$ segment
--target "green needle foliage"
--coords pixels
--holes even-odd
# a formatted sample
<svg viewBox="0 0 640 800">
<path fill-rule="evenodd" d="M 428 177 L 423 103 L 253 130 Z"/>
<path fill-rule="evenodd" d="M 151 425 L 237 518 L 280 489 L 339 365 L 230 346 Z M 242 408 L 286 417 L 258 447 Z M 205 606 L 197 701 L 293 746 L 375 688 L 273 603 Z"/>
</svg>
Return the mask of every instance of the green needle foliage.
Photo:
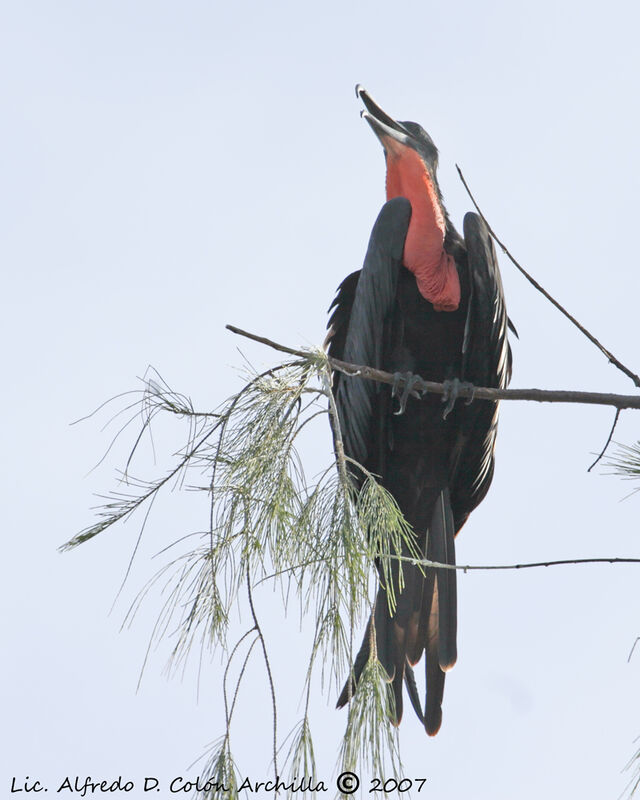
<svg viewBox="0 0 640 800">
<path fill-rule="evenodd" d="M 358 689 L 350 705 L 347 730 L 342 743 L 341 756 L 342 770 L 356 772 L 360 771 L 360 765 L 364 764 L 375 774 L 399 776 L 401 772 L 401 763 L 396 731 L 389 725 L 381 724 L 381 720 L 388 720 L 393 709 L 394 699 L 392 694 L 387 688 L 385 671 L 377 660 L 370 659 L 363 671 L 358 684 Z"/>
<path fill-rule="evenodd" d="M 632 445 L 617 444 L 617 450 L 606 464 L 615 474 L 626 480 L 640 481 L 640 441 Z M 636 792 L 640 786 L 640 748 L 631 758 L 625 767 L 625 771 L 631 771 L 631 777 L 622 795 L 630 799 Z M 640 486 L 636 486 L 630 494 L 634 494 L 640 490 Z M 638 643 L 637 639 L 630 657 Z"/>
<path fill-rule="evenodd" d="M 221 650 L 228 654 L 222 685 L 225 707 L 222 737 L 213 748 L 202 778 L 209 783 L 202 797 L 237 797 L 238 788 L 231 746 L 233 715 L 248 661 L 261 655 L 266 667 L 265 698 L 272 701 L 274 775 L 280 776 L 277 757 L 283 745 L 278 738 L 276 691 L 277 676 L 272 675 L 265 642 L 251 595 L 258 583 L 269 582 L 280 585 L 285 604 L 293 589 L 302 611 L 315 621 L 313 644 L 306 670 L 304 716 L 291 733 L 285 764 L 290 776 L 316 777 L 309 704 L 314 669 L 319 660 L 323 687 L 339 686 L 352 666 L 354 630 L 371 610 L 371 578 L 376 561 L 389 592 L 389 606 L 395 606 L 390 569 L 393 559 L 408 551 L 417 558 L 412 532 L 390 494 L 362 467 L 344 458 L 326 355 L 312 350 L 307 358 L 284 364 L 251 378 L 217 413 L 195 411 L 188 397 L 172 391 L 157 375 L 145 378 L 141 395 L 124 409 L 132 415 L 121 430 L 136 422 L 138 428 L 131 453 L 120 478 L 127 491 L 116 490 L 105 497 L 96 522 L 63 545 L 63 550 L 78 546 L 141 510 L 144 528 L 153 502 L 162 490 L 185 486 L 189 475 L 197 475 L 199 488 L 207 492 L 210 504 L 206 528 L 194 548 L 165 564 L 140 592 L 128 615 L 131 619 L 152 588 L 161 587 L 163 599 L 148 649 L 169 636 L 172 642 L 172 666 L 183 665 L 195 649 Z M 365 669 L 350 709 L 341 755 L 342 768 L 354 770 L 361 764 L 383 774 L 390 766 L 398 775 L 399 761 L 395 731 L 390 724 L 386 675 L 374 658 Z M 135 479 L 128 473 L 143 436 L 161 414 L 189 420 L 188 442 L 175 456 L 168 472 L 156 480 Z M 329 416 L 337 457 L 312 482 L 307 481 L 298 449 L 304 429 Z M 247 597 L 251 613 L 248 628 L 234 645 L 230 640 L 229 614 Z M 229 670 L 233 662 L 242 664 L 233 687 L 228 686 Z"/>
<path fill-rule="evenodd" d="M 635 444 L 630 445 L 617 444 L 617 450 L 612 458 L 608 461 L 607 466 L 611 468 L 614 473 L 628 480 L 640 481 L 640 441 Z M 638 492 L 640 486 L 633 489 L 632 493 Z"/>
</svg>

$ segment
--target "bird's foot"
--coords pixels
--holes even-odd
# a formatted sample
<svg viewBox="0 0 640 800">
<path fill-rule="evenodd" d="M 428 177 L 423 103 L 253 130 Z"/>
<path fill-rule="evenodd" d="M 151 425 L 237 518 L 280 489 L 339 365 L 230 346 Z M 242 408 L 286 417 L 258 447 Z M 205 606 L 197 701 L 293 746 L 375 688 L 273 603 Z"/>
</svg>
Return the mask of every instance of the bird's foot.
<svg viewBox="0 0 640 800">
<path fill-rule="evenodd" d="M 394 381 L 392 385 L 392 397 L 399 397 L 399 409 L 393 413 L 396 415 L 401 415 L 405 412 L 407 401 L 410 396 L 420 399 L 425 392 L 416 385 L 422 383 L 421 377 L 410 372 L 396 372 L 394 375 Z M 401 393 L 399 389 L 403 386 Z"/>
<path fill-rule="evenodd" d="M 465 405 L 470 405 L 474 399 L 475 386 L 468 382 L 462 382 L 457 378 L 450 380 L 444 381 L 444 391 L 442 397 L 442 402 L 446 404 L 443 414 L 443 419 L 446 419 L 453 409 L 456 401 L 459 397 L 460 389 L 470 390 L 470 395 L 465 401 Z"/>
</svg>

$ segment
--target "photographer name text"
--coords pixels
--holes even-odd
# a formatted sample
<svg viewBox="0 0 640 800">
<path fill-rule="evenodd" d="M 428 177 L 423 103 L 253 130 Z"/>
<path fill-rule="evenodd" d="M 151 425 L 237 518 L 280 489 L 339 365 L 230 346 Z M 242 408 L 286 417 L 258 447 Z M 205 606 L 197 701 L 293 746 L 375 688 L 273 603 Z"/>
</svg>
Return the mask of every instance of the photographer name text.
<svg viewBox="0 0 640 800">
<path fill-rule="evenodd" d="M 278 777 L 264 780 L 255 780 L 249 777 L 238 779 L 233 787 L 211 779 L 198 778 L 192 779 L 180 776 L 164 781 L 156 777 L 148 776 L 135 781 L 121 777 L 98 780 L 88 776 L 66 776 L 52 784 L 52 791 L 63 796 L 70 794 L 83 798 L 103 793 L 127 793 L 136 789 L 143 792 L 154 792 L 167 791 L 171 794 L 198 792 L 228 792 L 234 787 L 236 792 L 245 791 L 251 793 L 282 791 L 291 793 L 326 792 L 337 788 L 342 795 L 354 794 L 361 785 L 360 777 L 355 772 L 342 772 L 335 781 L 328 783 L 307 776 L 285 780 Z M 407 792 L 412 789 L 421 792 L 427 778 L 380 778 L 376 777 L 363 784 L 362 789 L 371 793 Z M 12 777 L 10 794 L 47 792 L 51 789 L 40 780 L 27 776 L 23 779 Z"/>
</svg>

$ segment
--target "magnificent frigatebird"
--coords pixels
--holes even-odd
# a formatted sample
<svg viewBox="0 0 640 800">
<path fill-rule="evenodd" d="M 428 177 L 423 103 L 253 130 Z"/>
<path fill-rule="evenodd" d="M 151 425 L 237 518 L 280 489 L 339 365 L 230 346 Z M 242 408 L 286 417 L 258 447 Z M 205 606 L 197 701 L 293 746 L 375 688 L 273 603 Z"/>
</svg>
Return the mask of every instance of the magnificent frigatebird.
<svg viewBox="0 0 640 800">
<path fill-rule="evenodd" d="M 493 477 L 498 403 L 479 400 L 469 403 L 455 397 L 460 381 L 488 387 L 506 387 L 510 378 L 511 354 L 507 337 L 508 320 L 495 251 L 486 226 L 476 213 L 464 215 L 464 240 L 450 222 L 436 178 L 438 152 L 430 136 L 418 123 L 394 121 L 359 84 L 355 91 L 366 107 L 361 113 L 383 145 L 386 163 L 386 201 L 372 230 L 363 268 L 345 278 L 330 309 L 329 354 L 344 361 L 372 366 L 398 374 L 396 388 L 335 373 L 334 389 L 346 455 L 375 475 L 394 498 L 413 532 L 416 549 L 431 561 L 455 565 L 454 537 L 486 494 Z M 403 708 L 402 683 L 406 684 L 410 700 L 429 736 L 437 734 L 441 724 L 445 673 L 456 662 L 456 570 L 443 568 L 425 569 L 404 564 L 402 589 L 396 566 L 393 577 L 397 605 L 391 611 L 380 566 L 376 604 L 355 663 L 337 704 L 341 708 L 352 697 L 375 640 L 375 653 L 389 678 L 393 698 L 392 722 L 400 723 Z M 439 396 L 414 397 L 412 375 L 447 384 L 451 388 L 445 409 Z M 422 710 L 412 668 L 425 653 L 426 701 Z M 363 479 L 354 466 L 351 471 L 356 484 Z"/>
</svg>

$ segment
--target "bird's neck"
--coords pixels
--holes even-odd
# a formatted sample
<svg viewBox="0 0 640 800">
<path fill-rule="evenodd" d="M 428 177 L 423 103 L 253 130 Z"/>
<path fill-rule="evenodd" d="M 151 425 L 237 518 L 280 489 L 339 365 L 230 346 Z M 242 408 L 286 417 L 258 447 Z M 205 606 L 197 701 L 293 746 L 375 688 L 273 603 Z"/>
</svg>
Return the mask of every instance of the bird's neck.
<svg viewBox="0 0 640 800">
<path fill-rule="evenodd" d="M 456 311 L 460 302 L 460 283 L 454 259 L 444 248 L 446 222 L 436 186 L 419 155 L 410 148 L 403 148 L 402 154 L 388 154 L 386 186 L 388 200 L 398 196 L 406 197 L 411 202 L 412 214 L 404 246 L 403 265 L 415 275 L 418 288 L 423 297 L 433 304 L 435 311 Z"/>
</svg>

